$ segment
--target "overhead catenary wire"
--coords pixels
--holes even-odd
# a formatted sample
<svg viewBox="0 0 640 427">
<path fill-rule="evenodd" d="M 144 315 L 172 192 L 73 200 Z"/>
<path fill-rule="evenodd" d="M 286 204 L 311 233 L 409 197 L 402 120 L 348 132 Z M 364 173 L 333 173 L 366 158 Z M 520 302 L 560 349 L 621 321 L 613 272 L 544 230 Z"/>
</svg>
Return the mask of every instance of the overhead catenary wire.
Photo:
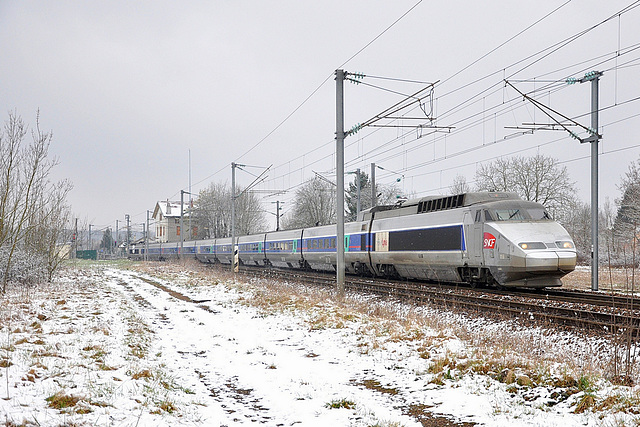
<svg viewBox="0 0 640 427">
<path fill-rule="evenodd" d="M 560 9 L 569 2 L 566 2 L 529 26 L 524 30 L 520 32 L 489 52 L 448 78 L 443 81 L 444 82 L 449 80 L 476 63 L 505 44 L 512 40 L 523 32 L 532 27 Z M 565 42 L 569 43 L 578 38 L 582 34 L 596 28 L 603 23 L 608 21 L 610 19 L 607 19 L 577 34 L 538 52 L 536 54 L 529 56 L 510 65 L 509 67 L 515 66 L 522 62 L 550 49 L 558 46 Z M 637 1 L 616 13 L 615 16 L 620 15 L 629 11 L 636 7 L 638 2 Z M 476 83 L 492 75 L 495 75 L 503 70 L 499 70 L 487 76 L 483 77 L 471 83 Z M 378 76 L 373 76 L 373 78 L 382 78 Z M 329 141 L 325 145 L 329 144 L 333 141 Z M 446 93 L 449 94 L 455 92 L 453 91 Z M 397 79 L 401 81 L 406 79 Z M 384 79 L 390 79 L 389 77 Z M 463 88 L 463 87 L 456 90 Z"/>
<path fill-rule="evenodd" d="M 252 146 L 235 159 L 236 162 L 240 160 L 259 146 L 270 137 L 279 129 L 317 93 L 333 76 L 333 72 L 331 72 L 316 88 L 312 90 L 310 94 L 299 104 L 280 122 L 269 132 Z M 336 68 L 340 68 L 344 66 L 359 55 L 398 23 L 418 6 L 423 0 L 419 0 L 399 17 L 395 20 L 376 36 Z M 219 174 L 228 168 L 225 166 L 217 170 L 213 173 L 196 182 L 193 186 L 197 186 Z M 172 197 L 174 197 L 179 193 L 175 193 Z"/>
<path fill-rule="evenodd" d="M 328 155 L 319 156 L 319 159 L 312 159 L 306 162 L 302 167 L 293 169 L 288 173 L 271 177 L 264 182 L 273 182 L 284 177 L 290 176 L 294 173 L 300 173 L 305 168 L 313 167 L 314 165 L 331 158 L 333 154 L 326 154 Z M 295 158 L 296 161 L 305 156 L 307 156 L 311 153 L 315 154 L 319 152 L 322 153 L 326 148 L 328 146 L 333 143 L 333 140 L 328 140 L 327 142 L 321 145 L 315 147 L 311 150 L 304 154 Z M 542 93 L 548 90 L 563 90 L 562 83 L 558 81 L 554 82 L 552 79 L 548 82 L 543 82 L 546 83 L 557 83 L 558 87 L 540 87 L 536 88 L 534 93 Z M 477 120 L 479 113 L 476 113 L 465 116 L 465 118 L 458 120 L 464 122 L 464 120 L 469 121 L 469 126 L 474 126 L 485 121 Z M 528 65 L 530 66 L 539 61 L 537 61 L 535 56 L 528 56 L 528 57 L 516 62 L 513 64 L 504 68 L 509 69 L 515 65 L 522 64 L 527 65 L 523 61 L 532 60 L 536 61 Z M 636 8 L 639 2 L 637 1 L 630 5 L 615 14 L 616 18 L 617 17 Z M 451 79 L 467 69 L 483 58 L 484 56 L 480 58 L 446 79 L 441 83 L 443 83 Z M 498 70 L 490 75 L 489 77 L 484 77 L 476 80 L 471 84 L 481 82 L 485 79 L 490 77 L 494 77 L 498 74 L 502 73 L 502 70 Z M 496 91 L 490 91 L 490 93 L 497 93 L 500 89 L 499 87 L 500 83 L 496 82 L 495 87 L 490 85 L 490 89 L 494 89 Z M 464 105 L 475 101 L 480 94 L 477 94 L 473 97 L 469 98 Z M 274 171 L 292 161 L 291 160 L 283 162 L 281 165 L 278 165 L 273 168 Z M 358 161 L 368 158 L 367 156 L 371 156 L 375 154 L 367 152 L 367 155 L 361 155 Z M 465 131 L 471 127 L 462 127 L 455 132 L 458 134 Z M 626 62 L 627 66 L 633 66 L 634 62 L 639 60 L 637 59 L 633 59 Z M 490 105 L 486 111 L 498 111 L 496 106 Z M 510 41 L 510 39 L 505 42 L 485 55 L 488 55 Z M 446 113 L 452 114 L 458 110 L 452 111 L 445 111 L 443 115 L 439 118 L 447 117 Z M 622 63 L 617 66 L 611 67 L 611 69 L 620 69 L 625 66 Z M 609 19 L 602 21 L 598 24 L 591 27 L 591 29 L 595 28 L 599 25 L 611 19 Z M 557 43 L 551 47 L 557 47 L 560 49 L 565 46 Z M 568 38 L 563 41 L 567 41 L 570 40 L 568 44 L 577 39 L 581 36 L 579 36 L 574 39 Z M 437 139 L 437 141 L 441 141 L 443 137 L 439 137 L 433 141 L 429 142 L 431 144 L 435 143 Z M 411 132 L 403 132 L 400 136 L 407 136 L 411 134 Z M 570 2 L 566 2 L 558 8 L 551 12 L 552 13 L 564 6 Z M 399 141 L 401 137 L 396 137 L 390 141 Z M 492 116 L 488 117 L 486 121 L 492 120 L 495 118 Z M 324 85 L 332 75 L 332 74 L 321 84 Z M 612 57 L 606 60 L 612 61 L 618 57 Z M 368 134 L 363 137 L 365 141 L 368 135 L 373 135 L 373 131 L 371 134 Z M 215 173 L 217 174 L 227 168 L 226 167 Z M 547 53 L 546 48 L 545 50 L 539 51 L 538 54 L 541 52 Z M 403 149 L 397 147 L 392 149 L 401 150 Z M 373 78 L 379 78 L 376 76 L 370 76 Z M 515 100 L 510 101 L 515 104 L 516 100 Z M 627 103 L 632 101 L 622 101 Z M 300 185 L 297 185 L 292 187 L 295 188 Z M 538 80 L 539 83 L 543 83 L 542 81 Z M 440 98 L 442 99 L 444 95 L 441 95 Z M 383 78 L 386 79 L 393 80 L 390 78 Z M 447 94 L 454 93 L 452 92 L 448 92 Z M 416 138 L 416 141 L 420 139 L 421 138 Z M 355 164 L 355 161 L 350 163 Z M 584 31 L 590 31 L 589 29 Z M 579 33 L 573 36 L 579 35 Z M 402 78 L 397 80 L 403 80 Z M 464 85 L 468 87 L 470 85 Z M 603 108 L 599 109 L 603 111 Z M 517 71 L 516 74 L 519 72 L 521 71 Z M 395 154 L 398 156 L 399 154 Z"/>
<path fill-rule="evenodd" d="M 238 157 L 234 161 L 238 161 L 251 152 L 277 131 L 282 126 L 320 90 L 333 76 L 333 71 L 291 112 L 266 135 Z M 345 61 L 336 68 L 340 69 L 356 57 L 370 46 L 383 35 L 392 28 L 420 4 L 423 0 L 420 0 L 394 21 L 381 32 Z"/>
</svg>

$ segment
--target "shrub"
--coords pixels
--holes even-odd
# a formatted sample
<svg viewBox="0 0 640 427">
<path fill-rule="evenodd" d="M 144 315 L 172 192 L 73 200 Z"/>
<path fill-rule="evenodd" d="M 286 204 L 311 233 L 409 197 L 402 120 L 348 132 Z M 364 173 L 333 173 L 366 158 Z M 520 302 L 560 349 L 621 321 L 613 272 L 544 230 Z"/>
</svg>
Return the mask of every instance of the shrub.
<svg viewBox="0 0 640 427">
<path fill-rule="evenodd" d="M 22 249 L 17 248 L 11 256 L 9 247 L 2 247 L 0 250 L 0 282 L 3 282 L 6 274 L 7 283 L 15 285 L 34 285 L 46 281 L 48 277 L 48 273 L 46 267 L 46 262 L 42 256 L 38 254 L 29 252 Z M 7 271 L 7 265 L 9 265 L 9 269 Z"/>
</svg>

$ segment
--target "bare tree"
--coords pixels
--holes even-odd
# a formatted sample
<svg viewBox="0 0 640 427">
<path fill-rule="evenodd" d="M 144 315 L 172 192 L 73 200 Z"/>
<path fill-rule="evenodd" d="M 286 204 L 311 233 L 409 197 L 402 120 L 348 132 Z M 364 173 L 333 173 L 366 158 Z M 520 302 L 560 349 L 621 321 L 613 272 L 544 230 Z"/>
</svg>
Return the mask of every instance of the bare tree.
<svg viewBox="0 0 640 427">
<path fill-rule="evenodd" d="M 465 175 L 457 174 L 453 181 L 453 182 L 449 188 L 450 195 L 454 195 L 466 193 L 470 191 L 470 187 L 467 183 Z"/>
<path fill-rule="evenodd" d="M 236 229 L 237 235 L 245 235 L 257 233 L 266 230 L 266 223 L 265 212 L 258 197 L 255 193 L 237 188 L 236 191 Z"/>
<path fill-rule="evenodd" d="M 65 206 L 67 194 L 71 187 L 70 182 L 51 183 L 49 179 L 50 172 L 57 162 L 47 156 L 53 134 L 42 132 L 39 127 L 39 115 L 37 116 L 35 129 L 31 131 L 32 142 L 24 143 L 29 128 L 15 112 L 10 112 L 4 127 L 0 133 L 0 169 L 2 174 L 0 179 L 0 290 L 4 293 L 11 279 L 24 282 L 40 280 L 40 270 L 25 265 L 24 271 L 18 271 L 13 268 L 16 260 L 34 259 L 38 256 L 45 257 L 47 273 L 49 280 L 59 263 L 46 260 L 46 254 L 55 253 L 59 238 L 44 238 L 43 233 L 65 226 L 58 220 L 57 215 Z"/>
<path fill-rule="evenodd" d="M 590 205 L 581 201 L 576 200 L 567 211 L 567 214 L 563 217 L 561 222 L 572 237 L 576 246 L 578 258 L 578 262 L 584 262 L 590 260 L 591 246 L 591 214 Z"/>
<path fill-rule="evenodd" d="M 193 218 L 198 225 L 198 238 L 218 238 L 231 236 L 231 188 L 225 183 L 212 183 L 210 186 L 200 191 L 197 202 L 192 212 Z M 236 222 L 235 226 L 237 235 L 250 234 L 256 233 L 264 230 L 266 226 L 265 212 L 261 207 L 260 201 L 254 193 L 244 191 L 240 188 L 236 188 Z"/>
<path fill-rule="evenodd" d="M 285 215 L 281 222 L 281 228 L 286 229 L 301 228 L 319 225 L 326 225 L 335 223 L 336 219 L 336 186 L 317 177 L 316 177 L 307 181 L 300 187 L 296 191 L 293 207 L 292 211 Z"/>
<path fill-rule="evenodd" d="M 202 237 L 209 238 L 215 238 L 226 237 L 231 234 L 231 213 L 230 206 L 231 194 L 229 188 L 224 183 L 212 183 L 206 188 L 200 191 L 195 207 L 191 213 L 198 224 L 198 234 L 203 233 Z"/>
<path fill-rule="evenodd" d="M 48 281 L 51 281 L 55 272 L 62 263 L 64 258 L 61 253 L 61 248 L 64 243 L 69 242 L 72 234 L 72 221 L 73 215 L 70 207 L 65 204 L 66 194 L 71 187 L 67 181 L 62 181 L 55 189 L 49 204 L 43 206 L 38 219 L 38 224 L 34 229 L 32 235 L 27 244 L 30 253 L 38 254 L 41 258 L 46 268 Z"/>
<path fill-rule="evenodd" d="M 376 188 L 378 192 L 377 197 L 378 201 L 378 205 L 388 205 L 395 204 L 399 199 L 403 199 L 415 197 L 413 194 L 408 194 L 402 191 L 398 185 L 394 184 L 376 184 Z M 370 185 L 368 189 L 370 193 Z"/>
<path fill-rule="evenodd" d="M 502 158 L 490 163 L 480 166 L 476 173 L 477 191 L 506 191 L 518 193 L 523 199 L 543 204 L 555 217 L 560 218 L 565 215 L 574 201 L 576 192 L 575 183 L 570 180 L 566 167 L 560 165 L 556 159 L 539 154 L 532 157 L 524 157 Z"/>
<path fill-rule="evenodd" d="M 622 255 L 620 261 L 626 265 L 630 264 L 629 260 L 636 258 L 634 253 L 631 257 L 625 255 L 632 252 L 629 248 L 637 246 L 635 241 L 638 237 L 638 226 L 640 226 L 640 160 L 632 162 L 629 166 L 618 187 L 622 194 L 621 198 L 616 200 L 617 212 L 614 222 L 613 229 L 614 238 L 618 243 L 616 247 L 624 250 Z M 633 260 L 631 263 L 636 264 Z"/>
<path fill-rule="evenodd" d="M 621 182 L 618 187 L 622 194 L 621 198 L 616 200 L 618 209 L 614 227 L 617 234 L 621 236 L 628 235 L 633 224 L 640 224 L 640 159 L 636 162 L 631 162 L 625 175 L 621 178 Z"/>
<path fill-rule="evenodd" d="M 358 199 L 357 188 L 357 174 L 349 185 L 345 193 L 346 221 L 355 221 L 357 218 L 357 203 Z M 389 185 L 381 184 L 376 184 L 376 188 L 378 192 L 377 204 L 383 205 L 396 203 L 397 199 L 405 196 L 400 188 L 394 184 Z M 360 207 L 361 211 L 372 207 L 371 196 L 371 182 L 368 175 L 364 172 L 360 172 Z"/>
</svg>

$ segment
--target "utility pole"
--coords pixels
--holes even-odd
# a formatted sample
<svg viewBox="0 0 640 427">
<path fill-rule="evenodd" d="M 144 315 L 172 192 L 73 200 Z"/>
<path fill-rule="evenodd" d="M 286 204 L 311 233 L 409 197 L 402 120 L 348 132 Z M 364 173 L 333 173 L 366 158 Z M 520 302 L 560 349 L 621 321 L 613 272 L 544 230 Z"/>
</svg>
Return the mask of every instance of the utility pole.
<svg viewBox="0 0 640 427">
<path fill-rule="evenodd" d="M 88 250 L 91 250 L 92 248 L 92 226 L 90 223 L 88 226 L 89 230 L 89 234 L 88 239 L 89 243 L 88 244 Z"/>
<path fill-rule="evenodd" d="M 185 192 L 184 190 L 180 190 L 180 230 L 179 228 L 180 241 L 179 258 L 181 258 L 183 253 L 184 233 L 183 223 L 184 201 L 183 197 Z"/>
<path fill-rule="evenodd" d="M 183 221 L 184 209 L 184 199 L 183 197 L 185 193 L 190 195 L 191 197 L 191 193 L 187 191 L 181 190 L 181 202 L 180 223 L 180 257 L 181 257 L 183 253 L 184 233 Z M 189 222 L 190 224 L 190 220 L 189 218 Z M 191 212 L 190 215 L 191 217 Z"/>
<path fill-rule="evenodd" d="M 598 143 L 602 136 L 598 132 L 598 116 L 599 102 L 598 98 L 599 86 L 599 79 L 603 73 L 596 71 L 592 71 L 580 79 L 580 83 L 591 81 L 591 136 L 580 142 L 589 142 L 591 145 L 591 226 L 592 248 L 592 267 L 591 288 L 594 292 L 598 290 L 599 253 L 598 232 L 599 234 L 598 223 L 599 208 L 598 197 Z"/>
<path fill-rule="evenodd" d="M 235 220 L 235 206 L 236 196 L 235 171 L 236 167 L 240 167 L 245 166 L 233 162 L 231 163 L 232 173 L 232 202 L 231 206 L 232 218 L 231 220 L 232 224 L 232 258 L 233 272 L 237 274 L 239 267 L 239 263 L 238 252 L 236 243 Z"/>
<path fill-rule="evenodd" d="M 119 220 L 116 220 L 116 229 L 115 227 L 116 233 L 114 243 L 115 249 L 115 253 L 117 257 L 118 254 L 118 248 L 119 230 Z"/>
<path fill-rule="evenodd" d="M 189 198 L 189 213 L 190 213 L 188 221 L 189 235 L 189 240 L 193 240 L 193 236 L 192 231 L 193 230 L 192 225 L 191 210 L 193 206 L 192 205 L 192 195 L 191 190 L 192 192 L 191 183 L 191 151 L 189 148 L 189 192 L 188 190 Z"/>
<path fill-rule="evenodd" d="M 145 255 L 144 259 L 148 261 L 149 260 L 148 255 L 149 234 L 149 215 L 150 211 L 148 209 L 146 212 L 146 226 L 145 245 Z"/>
<path fill-rule="evenodd" d="M 356 221 L 357 219 L 361 210 L 361 191 L 360 168 L 357 168 L 356 172 L 357 190 L 357 202 L 356 217 Z"/>
<path fill-rule="evenodd" d="M 371 163 L 371 170 L 370 174 L 371 178 L 371 207 L 373 207 L 377 206 L 376 184 L 375 183 L 375 171 L 376 167 L 375 163 Z"/>
<path fill-rule="evenodd" d="M 77 258 L 77 253 L 78 229 L 78 218 L 75 218 L 75 222 L 74 241 L 74 254 L 73 258 Z"/>
<path fill-rule="evenodd" d="M 281 214 L 280 213 L 281 209 L 282 209 L 280 205 L 286 203 L 284 202 L 280 202 L 279 200 L 275 202 L 270 202 L 272 203 L 276 203 L 276 218 L 277 222 L 276 231 L 279 231 L 280 229 L 280 218 Z"/>
<path fill-rule="evenodd" d="M 345 271 L 344 248 L 344 146 L 344 97 L 343 86 L 345 75 L 344 70 L 340 69 L 335 71 L 336 77 L 336 175 L 337 224 L 336 254 L 337 258 L 336 272 L 337 288 L 338 295 L 342 297 L 344 294 L 344 279 Z"/>
<path fill-rule="evenodd" d="M 129 252 L 130 240 L 130 216 L 129 214 L 125 214 L 126 224 L 126 256 L 128 257 Z"/>
</svg>

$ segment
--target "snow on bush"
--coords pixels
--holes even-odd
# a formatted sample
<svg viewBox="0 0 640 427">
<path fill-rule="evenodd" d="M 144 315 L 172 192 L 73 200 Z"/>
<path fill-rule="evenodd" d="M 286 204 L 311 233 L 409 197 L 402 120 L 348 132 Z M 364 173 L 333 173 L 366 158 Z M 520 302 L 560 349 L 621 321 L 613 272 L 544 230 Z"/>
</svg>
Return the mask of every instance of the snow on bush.
<svg viewBox="0 0 640 427">
<path fill-rule="evenodd" d="M 11 256 L 11 247 L 2 247 L 0 250 L 0 282 L 4 282 L 6 273 L 7 277 L 7 283 L 15 285 L 33 285 L 47 280 L 48 275 L 47 273 L 46 260 L 40 255 L 17 247 Z M 7 265 L 10 266 L 7 272 Z"/>
</svg>

